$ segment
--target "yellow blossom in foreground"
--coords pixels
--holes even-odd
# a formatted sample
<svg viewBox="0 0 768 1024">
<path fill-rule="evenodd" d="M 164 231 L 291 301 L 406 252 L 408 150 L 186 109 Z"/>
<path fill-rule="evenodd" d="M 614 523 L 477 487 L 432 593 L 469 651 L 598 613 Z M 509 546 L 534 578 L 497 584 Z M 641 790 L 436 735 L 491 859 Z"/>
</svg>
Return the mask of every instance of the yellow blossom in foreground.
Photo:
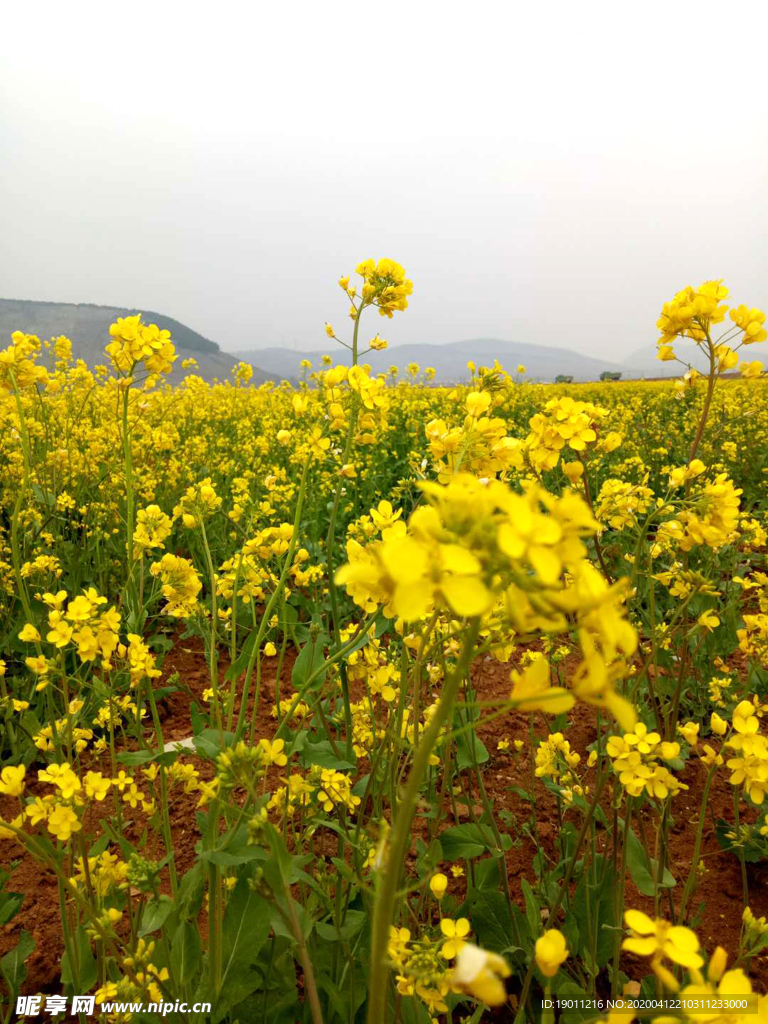
<svg viewBox="0 0 768 1024">
<path fill-rule="evenodd" d="M 534 661 L 521 673 L 513 669 L 510 677 L 513 684 L 510 699 L 520 711 L 532 711 L 539 710 L 549 714 L 559 714 L 569 710 L 575 703 L 575 695 L 561 687 L 550 686 L 550 666 L 546 659 L 542 658 Z"/>
<path fill-rule="evenodd" d="M 664 765 L 658 764 L 659 760 L 674 761 L 680 754 L 680 743 L 662 741 L 659 733 L 649 731 L 645 723 L 638 723 L 633 732 L 628 732 L 621 736 L 609 736 L 605 749 L 611 759 L 613 769 L 619 777 L 620 782 L 631 796 L 638 796 L 645 791 L 648 795 L 662 800 L 689 787 L 678 781 Z"/>
<path fill-rule="evenodd" d="M 766 316 L 760 309 L 748 308 L 744 304 L 730 311 L 730 317 L 734 324 L 744 332 L 744 344 L 752 344 L 765 341 L 768 337 L 768 332 L 764 327 Z"/>
<path fill-rule="evenodd" d="M 510 976 L 511 970 L 504 959 L 471 943 L 464 943 L 458 953 L 450 978 L 451 985 L 455 989 L 470 995 L 490 1006 L 502 1006 L 507 1000 L 507 994 L 503 979 Z"/>
<path fill-rule="evenodd" d="M 712 632 L 720 624 L 720 620 L 712 611 L 706 611 L 699 616 L 697 620 L 698 624 L 704 627 L 708 632 Z"/>
<path fill-rule="evenodd" d="M 446 875 L 442 873 L 436 873 L 430 880 L 430 890 L 437 900 L 442 900 L 447 890 L 448 884 L 448 879 Z"/>
<path fill-rule="evenodd" d="M 366 547 L 351 537 L 347 544 L 348 563 L 339 569 L 336 577 L 359 607 L 370 613 L 383 604 L 386 613 L 413 622 L 444 608 L 460 617 L 481 617 L 497 606 L 517 632 L 556 632 L 566 628 L 568 615 L 575 616 L 584 659 L 573 676 L 573 695 L 593 705 L 607 708 L 627 729 L 635 725 L 635 713 L 629 702 L 614 691 L 613 682 L 627 671 L 622 656 L 634 652 L 638 636 L 621 611 L 624 584 L 609 585 L 587 559 L 583 540 L 598 528 L 586 504 L 570 490 L 558 499 L 534 484 L 519 495 L 498 481 L 485 481 L 460 473 L 447 485 L 421 484 L 430 504 L 416 509 L 408 524 L 396 522 Z M 563 691 L 544 697 L 546 667 L 540 667 L 519 683 L 519 698 L 558 700 L 564 709 L 572 699 Z"/>
<path fill-rule="evenodd" d="M 666 957 L 674 963 L 687 968 L 699 969 L 704 962 L 699 952 L 699 942 L 697 936 L 691 929 L 680 926 L 674 926 L 662 919 L 652 919 L 642 911 L 628 909 L 625 913 L 625 922 L 631 936 L 623 941 L 621 948 L 641 956 L 652 956 L 656 961 Z"/>
<path fill-rule="evenodd" d="M 722 736 L 727 732 L 728 724 L 717 712 L 711 713 L 710 726 L 713 733 Z"/>
<path fill-rule="evenodd" d="M 460 918 L 455 921 L 447 918 L 443 918 L 440 923 L 441 930 L 446 939 L 442 946 L 441 953 L 445 959 L 453 959 L 465 944 L 465 937 L 470 933 L 470 923 L 468 919 L 464 918 Z"/>
<path fill-rule="evenodd" d="M 6 794 L 10 796 L 20 796 L 24 791 L 25 785 L 24 781 L 26 770 L 24 765 L 18 766 L 10 766 L 3 768 L 0 774 L 0 793 Z"/>
<path fill-rule="evenodd" d="M 288 760 L 286 754 L 284 753 L 285 741 L 282 739 L 271 741 L 262 738 L 259 742 L 259 749 L 264 763 L 277 765 L 281 767 L 286 765 Z"/>
<path fill-rule="evenodd" d="M 145 369 L 150 373 L 168 373 L 177 357 L 169 331 L 160 329 L 157 325 L 144 323 L 139 314 L 119 319 L 108 330 L 113 340 L 106 346 L 106 353 L 110 358 L 115 369 L 123 376 L 133 373 L 137 364 L 143 362 Z"/>
<path fill-rule="evenodd" d="M 17 837 L 13 829 L 5 826 L 11 825 L 15 829 L 20 829 L 24 820 L 22 815 L 18 815 L 14 820 L 3 823 L 3 819 L 0 817 L 0 839 L 8 839 L 15 840 Z"/>
<path fill-rule="evenodd" d="M 683 737 L 687 743 L 692 746 L 697 746 L 699 731 L 700 727 L 698 723 L 690 722 L 685 723 L 679 724 L 678 723 L 677 730 Z"/>
<path fill-rule="evenodd" d="M 55 836 L 62 841 L 68 840 L 72 834 L 81 830 L 82 826 L 73 810 L 69 807 L 65 805 L 56 805 L 48 816 L 47 825 L 48 830 Z"/>
<path fill-rule="evenodd" d="M 381 259 L 377 261 L 370 259 L 358 264 L 356 271 L 364 280 L 362 295 L 364 303 L 378 306 L 380 315 L 391 318 L 395 311 L 404 311 L 408 306 L 408 297 L 412 294 L 413 284 L 406 276 L 404 268 L 391 259 Z"/>
<path fill-rule="evenodd" d="M 535 957 L 538 968 L 547 979 L 556 976 L 561 964 L 570 956 L 565 937 L 558 929 L 550 929 L 537 939 L 535 946 Z"/>
<path fill-rule="evenodd" d="M 87 796 L 98 801 L 104 800 L 112 784 L 111 780 L 103 776 L 101 772 L 88 771 L 85 775 L 83 780 L 85 791 Z"/>
<path fill-rule="evenodd" d="M 197 597 L 202 587 L 198 573 L 190 560 L 167 552 L 159 561 L 152 564 L 150 568 L 151 574 L 160 578 L 162 585 L 162 594 L 167 603 L 164 609 L 166 614 L 178 618 L 191 614 L 197 603 Z"/>
<path fill-rule="evenodd" d="M 739 370 L 742 376 L 749 379 L 758 377 L 762 374 L 764 367 L 762 362 L 757 360 L 750 362 L 742 362 L 739 367 Z"/>
</svg>

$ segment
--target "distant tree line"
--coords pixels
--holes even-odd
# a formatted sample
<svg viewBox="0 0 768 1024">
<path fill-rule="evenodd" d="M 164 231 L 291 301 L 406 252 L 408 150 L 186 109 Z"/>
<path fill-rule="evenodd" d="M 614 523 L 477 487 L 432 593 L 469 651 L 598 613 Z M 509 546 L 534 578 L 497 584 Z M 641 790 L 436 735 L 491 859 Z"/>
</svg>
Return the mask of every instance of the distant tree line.
<svg viewBox="0 0 768 1024">
<path fill-rule="evenodd" d="M 619 381 L 622 376 L 622 372 L 604 371 L 600 375 L 600 381 Z M 572 375 L 558 374 L 555 378 L 555 384 L 568 384 L 572 383 L 574 379 Z"/>
</svg>

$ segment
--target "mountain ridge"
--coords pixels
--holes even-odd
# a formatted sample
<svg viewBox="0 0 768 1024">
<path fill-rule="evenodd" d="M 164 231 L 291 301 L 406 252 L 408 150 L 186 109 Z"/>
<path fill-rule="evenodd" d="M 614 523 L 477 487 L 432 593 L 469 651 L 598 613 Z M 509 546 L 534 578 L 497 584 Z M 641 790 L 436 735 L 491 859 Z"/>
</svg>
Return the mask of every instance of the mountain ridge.
<svg viewBox="0 0 768 1024">
<path fill-rule="evenodd" d="M 570 376 L 576 381 L 596 381 L 602 372 L 622 373 L 623 379 L 676 376 L 682 371 L 679 363 L 663 363 L 656 360 L 653 346 L 640 348 L 620 362 L 589 356 L 561 346 L 545 346 L 496 338 L 481 337 L 437 344 L 407 343 L 379 352 L 367 352 L 364 358 L 377 373 L 395 365 L 401 369 L 414 362 L 422 368 L 434 367 L 436 384 L 453 384 L 468 380 L 467 362 L 471 360 L 478 365 L 492 365 L 497 358 L 504 369 L 513 374 L 519 364 L 525 365 L 527 380 L 552 381 L 559 375 Z M 294 351 L 272 345 L 224 352 L 218 344 L 173 317 L 150 310 L 140 310 L 144 319 L 170 331 L 179 354 L 169 378 L 175 382 L 192 372 L 208 380 L 229 378 L 236 360 L 246 361 L 254 367 L 253 383 L 257 385 L 269 380 L 294 381 L 302 375 L 301 361 L 307 359 L 318 369 L 324 351 L 340 362 L 349 361 L 347 352 L 330 344 L 326 350 Z M 15 329 L 37 335 L 43 340 L 63 334 L 72 340 L 74 358 L 82 358 L 91 367 L 105 362 L 104 349 L 109 340 L 109 326 L 119 317 L 134 315 L 138 310 L 134 308 L 100 304 L 0 298 L 0 348 L 9 343 Z M 180 364 L 192 355 L 199 365 L 185 371 Z M 696 366 L 696 352 L 691 353 L 691 360 Z"/>
<path fill-rule="evenodd" d="M 369 352 L 363 357 L 377 373 L 394 365 L 402 368 L 410 363 L 418 363 L 423 371 L 428 365 L 436 369 L 436 383 L 456 383 L 468 378 L 467 361 L 472 360 L 477 364 L 487 365 L 497 359 L 507 371 L 514 374 L 517 364 L 526 365 L 526 378 L 534 380 L 554 380 L 557 375 L 565 375 L 581 381 L 597 380 L 602 371 L 619 372 L 626 376 L 636 371 L 628 365 L 585 355 L 563 347 L 543 346 L 491 338 L 475 338 L 439 344 L 408 343 L 380 352 Z M 266 372 L 296 376 L 301 373 L 300 362 L 307 358 L 315 369 L 320 363 L 324 351 L 292 351 L 270 346 L 258 349 L 242 350 L 231 353 L 233 357 L 247 361 L 257 360 Z M 342 362 L 347 353 L 339 351 L 336 359 Z M 335 347 L 329 347 L 326 352 L 333 355 Z"/>
<path fill-rule="evenodd" d="M 42 341 L 65 334 L 72 342 L 74 358 L 81 358 L 91 367 L 106 362 L 105 347 L 109 341 L 109 326 L 120 317 L 130 316 L 140 312 L 146 322 L 155 323 L 161 328 L 169 330 L 179 355 L 168 378 L 174 383 L 193 373 L 209 381 L 230 377 L 235 357 L 222 351 L 217 343 L 210 340 L 174 318 L 154 311 L 92 303 L 67 303 L 42 300 L 8 299 L 0 298 L 0 348 L 10 343 L 12 333 L 18 330 L 38 336 Z M 265 373 L 256 363 L 252 380 L 256 385 L 275 379 L 275 374 Z M 198 366 L 185 369 L 181 365 L 183 360 L 191 357 L 197 361 Z"/>
</svg>

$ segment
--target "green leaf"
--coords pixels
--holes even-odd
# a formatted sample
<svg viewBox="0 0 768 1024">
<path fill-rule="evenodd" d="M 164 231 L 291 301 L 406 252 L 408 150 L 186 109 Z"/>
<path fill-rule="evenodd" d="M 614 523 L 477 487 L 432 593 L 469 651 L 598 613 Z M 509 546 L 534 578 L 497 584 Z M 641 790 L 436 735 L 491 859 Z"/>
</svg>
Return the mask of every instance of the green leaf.
<svg viewBox="0 0 768 1024">
<path fill-rule="evenodd" d="M 432 873 L 440 862 L 444 859 L 441 844 L 438 839 L 434 839 L 428 847 L 421 839 L 417 839 L 416 844 L 417 861 L 416 862 L 416 871 L 420 879 Z"/>
<path fill-rule="evenodd" d="M 190 718 L 192 729 L 193 736 L 199 736 L 208 726 L 208 719 L 201 711 L 196 702 L 193 702 L 190 706 Z"/>
<path fill-rule="evenodd" d="M 472 733 L 461 733 L 457 738 L 457 747 L 456 764 L 460 771 L 475 764 L 481 765 L 489 761 L 489 753 L 483 742 L 473 731 Z"/>
<path fill-rule="evenodd" d="M 0 971 L 7 984 L 11 998 L 13 1003 L 27 975 L 25 961 L 35 949 L 35 941 L 26 930 L 22 930 L 17 945 L 0 960 Z"/>
<path fill-rule="evenodd" d="M 32 483 L 31 488 L 37 501 L 51 508 L 55 507 L 56 500 L 56 496 L 51 492 L 42 488 L 37 483 Z"/>
<path fill-rule="evenodd" d="M 335 1014 L 339 1019 L 344 1020 L 349 1018 L 349 1009 L 347 1005 L 347 1001 L 336 984 L 332 980 L 325 971 L 316 971 L 316 981 L 318 989 L 323 992 L 328 998 L 329 1005 L 333 1008 Z"/>
<path fill-rule="evenodd" d="M 171 943 L 170 960 L 171 971 L 178 984 L 186 985 L 200 974 L 202 963 L 202 950 L 200 937 L 198 929 L 191 921 L 182 921 L 176 930 Z"/>
<path fill-rule="evenodd" d="M 205 866 L 198 860 L 191 869 L 185 873 L 181 880 L 176 896 L 176 906 L 190 918 L 196 917 L 203 900 L 205 877 Z"/>
<path fill-rule="evenodd" d="M 403 1024 L 429 1024 L 432 1019 L 427 1008 L 423 1002 L 416 998 L 404 998 L 400 1004 L 400 1007 Z"/>
<path fill-rule="evenodd" d="M 298 757 L 304 766 L 315 765 L 340 771 L 351 771 L 355 769 L 355 764 L 336 756 L 329 741 L 324 740 L 313 743 L 307 739 Z"/>
<path fill-rule="evenodd" d="M 330 640 L 325 633 L 319 632 L 313 640 L 311 639 L 304 644 L 294 664 L 292 672 L 292 684 L 295 690 L 301 690 L 306 684 L 310 677 L 325 661 L 324 652 Z M 320 689 L 325 679 L 325 671 L 323 671 L 313 680 L 312 689 Z"/>
<path fill-rule="evenodd" d="M 9 922 L 16 914 L 22 905 L 25 898 L 25 894 L 13 892 L 3 893 L 0 892 L 0 926 Z"/>
<path fill-rule="evenodd" d="M 295 626 L 298 621 L 298 610 L 289 602 L 284 605 L 280 625 L 285 629 L 290 626 Z"/>
<path fill-rule="evenodd" d="M 248 997 L 242 1002 L 233 1007 L 230 1014 L 230 1019 L 238 1024 L 264 1024 L 268 1018 L 269 1024 L 295 1024 L 303 1019 L 294 977 L 286 988 L 276 988 L 272 990 L 264 978 L 258 985 L 259 994 Z"/>
<path fill-rule="evenodd" d="M 356 874 L 349 865 L 339 858 L 333 857 L 331 860 L 340 875 L 345 881 L 349 882 L 351 886 L 355 886 L 358 881 Z"/>
<path fill-rule="evenodd" d="M 520 948 L 520 941 L 531 942 L 527 923 L 516 907 L 512 907 L 504 895 L 498 891 L 485 891 L 480 893 L 473 905 L 471 913 L 472 928 L 480 945 L 484 948 L 499 954 L 515 951 Z"/>
<path fill-rule="evenodd" d="M 314 927 L 318 935 L 326 941 L 338 941 L 343 940 L 347 941 L 354 937 L 361 929 L 366 919 L 366 914 L 362 911 L 348 910 L 344 924 L 339 928 L 332 922 L 317 922 Z"/>
<path fill-rule="evenodd" d="M 201 756 L 214 761 L 222 751 L 230 747 L 234 740 L 234 733 L 230 732 L 225 732 L 221 735 L 216 729 L 205 728 L 202 732 L 194 735 L 194 743 L 196 752 Z"/>
<path fill-rule="evenodd" d="M 561 1001 L 569 1000 L 589 1002 L 588 994 L 577 984 L 569 979 L 563 972 L 559 972 L 552 981 L 553 994 Z M 564 1011 L 559 1018 L 560 1024 L 579 1024 L 583 1021 L 595 1018 L 595 1009 L 585 1008 L 583 1009 L 572 1009 Z"/>
<path fill-rule="evenodd" d="M 598 971 L 608 963 L 613 954 L 616 922 L 614 900 L 614 871 L 602 855 L 597 855 L 595 862 L 595 873 L 598 880 L 594 884 L 590 880 L 591 872 L 585 873 L 578 884 L 566 922 L 571 921 L 578 931 L 580 952 L 586 957 L 585 951 L 594 952 L 595 961 L 594 966 Z"/>
<path fill-rule="evenodd" d="M 257 893 L 252 891 L 246 879 L 241 878 L 237 883 L 228 902 L 224 917 L 222 937 L 223 951 L 222 991 L 226 990 L 230 977 L 240 965 L 253 963 L 269 934 L 270 928 L 268 903 Z"/>
<path fill-rule="evenodd" d="M 90 940 L 82 924 L 77 931 L 75 940 L 78 948 L 77 956 L 79 969 L 77 978 L 74 977 L 69 965 L 67 953 L 62 956 L 61 967 L 61 981 L 68 986 L 77 986 L 82 991 L 88 991 L 95 985 L 98 978 L 98 969 L 96 960 L 91 949 Z"/>
<path fill-rule="evenodd" d="M 525 879 L 521 879 L 521 889 L 523 893 L 525 905 L 526 918 L 532 938 L 537 938 L 542 930 L 541 915 L 536 897 L 529 883 Z"/>
<path fill-rule="evenodd" d="M 256 845 L 238 844 L 231 843 L 226 848 L 220 849 L 203 851 L 200 855 L 201 861 L 214 864 L 220 867 L 229 868 L 253 861 L 266 859 L 267 854 L 263 848 Z"/>
<path fill-rule="evenodd" d="M 162 895 L 157 899 L 151 900 L 146 906 L 138 933 L 141 938 L 161 928 L 174 909 L 174 901 L 168 896 Z"/>
<path fill-rule="evenodd" d="M 145 750 L 141 751 L 133 751 L 123 752 L 117 755 L 117 760 L 122 764 L 132 767 L 143 765 L 152 762 L 164 767 L 169 766 L 179 759 L 180 753 L 174 750 L 168 751 L 160 751 Z"/>
<path fill-rule="evenodd" d="M 438 837 L 441 843 L 444 856 L 447 861 L 453 861 L 461 859 L 470 859 L 480 856 L 486 852 L 496 850 L 496 840 L 492 831 L 488 826 L 470 823 L 450 828 L 441 833 Z M 502 835 L 502 844 L 505 849 L 509 849 L 513 843 L 510 836 Z"/>
<path fill-rule="evenodd" d="M 285 919 L 276 906 L 270 908 L 270 925 L 275 935 L 289 940 L 293 946 L 296 940 Z M 294 902 L 293 908 L 305 940 L 309 938 L 314 926 L 314 922 L 302 905 Z"/>
<path fill-rule="evenodd" d="M 508 791 L 513 793 L 525 801 L 531 803 L 535 803 L 535 797 L 531 795 L 531 793 L 515 785 L 507 787 Z"/>
<path fill-rule="evenodd" d="M 717 840 L 722 849 L 730 852 L 739 858 L 742 854 L 746 863 L 756 863 L 768 859 L 768 844 L 764 837 L 760 835 L 756 826 L 752 826 L 750 834 L 746 841 L 741 843 L 731 838 L 728 833 L 734 833 L 734 826 L 723 819 L 717 819 L 715 823 L 715 831 Z"/>
<path fill-rule="evenodd" d="M 358 796 L 362 798 L 365 795 L 371 775 L 367 774 L 359 778 L 352 788 L 353 795 Z"/>
<path fill-rule="evenodd" d="M 503 860 L 497 856 L 493 856 L 479 861 L 475 866 L 475 886 L 477 890 L 493 890 L 498 889 L 501 883 L 501 867 Z"/>
<path fill-rule="evenodd" d="M 654 896 L 656 889 L 656 884 L 654 877 L 657 870 L 657 861 L 650 857 L 650 872 L 649 868 L 649 860 L 640 841 L 630 826 L 625 839 L 627 845 L 626 854 L 627 864 L 634 883 L 640 892 L 646 896 Z M 670 888 L 676 885 L 676 881 L 669 870 L 665 868 L 663 875 L 659 883 L 659 888 Z"/>
<path fill-rule="evenodd" d="M 248 635 L 237 657 L 227 670 L 225 674 L 225 680 L 229 682 L 237 679 L 247 670 L 255 645 L 258 635 L 258 629 L 254 627 Z"/>
</svg>

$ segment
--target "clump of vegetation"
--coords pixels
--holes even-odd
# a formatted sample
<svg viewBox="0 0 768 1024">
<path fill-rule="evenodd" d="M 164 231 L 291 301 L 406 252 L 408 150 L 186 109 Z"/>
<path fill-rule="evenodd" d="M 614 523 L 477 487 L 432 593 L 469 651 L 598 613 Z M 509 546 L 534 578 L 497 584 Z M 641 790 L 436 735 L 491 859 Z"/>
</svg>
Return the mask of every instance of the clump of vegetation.
<svg viewBox="0 0 768 1024">
<path fill-rule="evenodd" d="M 552 390 L 511 377 L 501 366 L 472 367 L 468 386 L 426 387 L 419 367 L 375 375 L 363 359 L 387 343 L 370 325 L 406 311 L 413 284 L 394 260 L 366 261 L 340 283 L 352 330 L 326 334 L 347 351 L 344 363 L 328 357 L 298 385 L 250 387 L 251 367 L 240 363 L 229 381 L 212 385 L 192 376 L 173 389 L 163 381 L 178 356 L 170 332 L 133 315 L 112 324 L 102 375 L 72 362 L 70 340 L 18 334 L 0 355 L 0 574 L 3 656 L 0 666 L 0 841 L 11 857 L 35 863 L 55 876 L 61 913 L 62 990 L 91 993 L 113 1020 L 155 1021 L 148 1003 L 179 1003 L 188 1021 L 410 1021 L 481 1019 L 487 1007 L 505 1006 L 520 1019 L 554 1018 L 541 1000 L 674 994 L 686 1019 L 724 995 L 755 1001 L 749 966 L 768 941 L 767 922 L 750 907 L 749 864 L 762 855 L 766 833 L 768 616 L 764 490 L 768 411 L 762 363 L 742 360 L 743 347 L 767 340 L 761 311 L 738 305 L 720 338 L 713 333 L 729 312 L 721 281 L 683 290 L 662 310 L 660 359 L 679 359 L 675 345 L 690 341 L 708 357 L 707 377 L 689 369 L 675 384 L 605 383 Z M 743 884 L 741 934 L 731 948 L 705 948 L 697 930 L 710 841 L 727 848 Z M 34 942 L 26 932 L 0 965 L 9 1020 Z M 195 643 L 205 659 L 206 686 L 163 672 L 164 657 Z M 176 695 L 189 707 L 189 743 L 175 746 L 164 734 L 164 707 Z M 688 830 L 690 861 L 681 869 L 669 856 L 674 817 Z M 730 794 L 731 817 L 708 825 L 709 797 L 717 786 Z M 501 769 L 516 780 L 516 811 L 488 790 Z M 0 924 L 23 912 L 23 892 L 0 895 Z M 486 696 L 483 666 L 505 666 L 503 691 Z M 509 877 L 508 857 L 532 848 L 527 878 Z M 698 779 L 699 813 L 680 814 L 675 806 Z M 538 830 L 547 800 L 558 825 L 549 839 Z M 518 731 L 488 748 L 488 727 Z M 114 1010 L 119 1001 L 143 1003 L 145 1010 Z M 744 380 L 719 380 L 738 364 Z"/>
</svg>

